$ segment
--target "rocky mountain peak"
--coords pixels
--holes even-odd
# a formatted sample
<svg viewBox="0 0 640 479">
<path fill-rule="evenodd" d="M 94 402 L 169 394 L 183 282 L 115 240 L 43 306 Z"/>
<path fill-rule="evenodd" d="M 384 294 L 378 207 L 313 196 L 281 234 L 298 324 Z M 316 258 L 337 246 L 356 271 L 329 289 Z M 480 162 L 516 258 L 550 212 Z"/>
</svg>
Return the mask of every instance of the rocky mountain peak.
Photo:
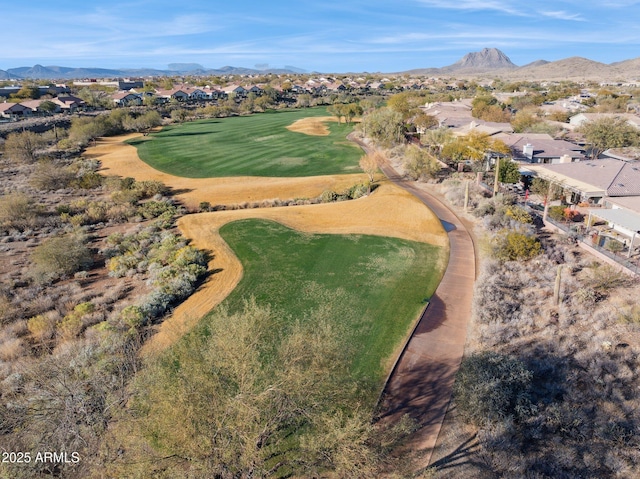
<svg viewBox="0 0 640 479">
<path fill-rule="evenodd" d="M 509 59 L 509 57 L 497 48 L 485 48 L 479 52 L 472 52 L 467 54 L 450 67 L 454 69 L 484 69 L 489 70 L 507 68 L 514 68 L 518 67 Z"/>
</svg>

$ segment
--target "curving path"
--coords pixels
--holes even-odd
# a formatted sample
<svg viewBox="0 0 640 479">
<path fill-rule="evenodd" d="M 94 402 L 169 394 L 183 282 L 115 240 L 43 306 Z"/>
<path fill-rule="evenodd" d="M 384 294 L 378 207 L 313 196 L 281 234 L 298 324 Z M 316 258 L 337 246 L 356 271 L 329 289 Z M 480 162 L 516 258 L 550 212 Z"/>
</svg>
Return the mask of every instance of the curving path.
<svg viewBox="0 0 640 479">
<path fill-rule="evenodd" d="M 471 314 L 474 282 L 476 275 L 476 257 L 472 238 L 462 221 L 437 198 L 421 185 L 403 180 L 389 163 L 379 166 L 389 180 L 413 194 L 437 215 L 448 233 L 450 245 L 449 262 L 441 282 L 422 315 L 391 373 L 384 390 L 380 406 L 380 420 L 394 422 L 407 414 L 417 421 L 419 428 L 411 437 L 406 447 L 408 451 L 420 453 L 419 467 L 428 467 L 451 398 L 454 380 L 463 356 L 468 324 Z M 368 146 L 358 142 L 366 151 Z"/>
</svg>

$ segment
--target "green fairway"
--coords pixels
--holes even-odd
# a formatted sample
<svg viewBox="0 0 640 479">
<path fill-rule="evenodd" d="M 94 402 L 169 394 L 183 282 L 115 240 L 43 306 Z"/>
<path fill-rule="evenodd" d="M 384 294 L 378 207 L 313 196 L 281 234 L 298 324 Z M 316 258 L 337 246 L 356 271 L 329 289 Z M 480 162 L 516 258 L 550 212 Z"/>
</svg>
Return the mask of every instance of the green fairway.
<svg viewBox="0 0 640 479">
<path fill-rule="evenodd" d="M 219 230 L 244 265 L 244 276 L 232 294 L 192 330 L 138 376 L 137 397 L 144 435 L 163 457 L 186 457 L 181 467 L 217 464 L 230 477 L 377 477 L 371 466 L 387 447 L 402 438 L 398 432 L 379 435 L 380 430 L 371 426 L 374 408 L 393 355 L 442 277 L 446 254 L 443 248 L 405 240 L 363 235 L 303 234 L 272 221 L 251 219 L 229 223 Z M 367 466 L 366 474 L 355 474 Z"/>
<path fill-rule="evenodd" d="M 251 296 L 255 298 L 258 305 L 268 304 L 287 320 L 298 320 L 309 316 L 312 311 L 321 311 L 342 330 L 353 350 L 351 371 L 354 376 L 380 384 L 387 372 L 381 367 L 401 342 L 427 299 L 434 293 L 443 273 L 442 249 L 428 244 L 392 238 L 362 235 L 302 234 L 274 222 L 262 220 L 244 220 L 225 225 L 221 230 L 221 235 L 241 259 L 244 269 L 244 277 L 226 302 L 232 312 L 241 309 L 243 300 Z"/>
<path fill-rule="evenodd" d="M 349 142 L 346 137 L 353 127 L 349 125 L 327 122 L 330 132 L 329 136 L 312 136 L 285 129 L 297 120 L 308 117 L 330 116 L 324 107 L 300 110 L 271 112 L 247 116 L 197 121 L 166 127 L 144 139 L 136 139 L 128 142 L 137 147 L 140 158 L 149 165 L 161 171 L 178 176 L 196 178 L 242 176 L 293 177 L 351 173 L 359 172 L 358 162 L 362 152 L 357 146 Z"/>
</svg>

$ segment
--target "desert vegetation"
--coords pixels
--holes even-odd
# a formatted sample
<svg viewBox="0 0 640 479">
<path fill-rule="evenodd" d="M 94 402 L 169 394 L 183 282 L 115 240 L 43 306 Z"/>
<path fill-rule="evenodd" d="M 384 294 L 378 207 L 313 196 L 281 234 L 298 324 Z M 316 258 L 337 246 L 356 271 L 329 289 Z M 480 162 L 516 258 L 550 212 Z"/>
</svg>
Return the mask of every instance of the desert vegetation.
<svg viewBox="0 0 640 479">
<path fill-rule="evenodd" d="M 84 458 L 82 464 L 41 462 L 2 465 L 2 477 L 31 478 L 49 474 L 58 477 L 88 477 L 100 443 L 114 414 L 128 399 L 126 385 L 140 366 L 138 351 L 155 322 L 159 322 L 170 307 L 193 291 L 204 274 L 205 256 L 177 234 L 173 223 L 184 209 L 172 200 L 165 185 L 155 181 L 137 182 L 132 178 L 106 177 L 98 173 L 99 163 L 58 147 L 54 135 L 25 132 L 9 134 L 0 163 L 0 324 L 0 417 L 3 451 L 74 451 Z M 127 268 L 112 266 L 119 261 L 128 264 Z"/>
<path fill-rule="evenodd" d="M 373 409 L 389 359 L 439 280 L 439 249 L 426 244 L 380 237 L 302 234 L 272 222 L 252 220 L 226 224 L 220 233 L 241 258 L 245 271 L 242 281 L 225 302 L 199 323 L 197 327 L 138 376 L 134 409 L 134 438 L 142 436 L 144 441 L 133 444 L 128 435 L 115 438 L 126 452 L 124 457 L 113 457 L 113 470 L 124 476 L 137 471 L 175 476 L 213 472 L 221 477 L 278 477 L 335 474 L 339 476 L 369 477 L 385 465 L 400 467 L 389 451 L 412 427 L 406 420 L 392 429 L 381 429 L 371 424 Z"/>
<path fill-rule="evenodd" d="M 637 414 L 637 356 L 640 345 L 635 315 L 636 280 L 615 268 L 597 262 L 569 239 L 547 233 L 536 228 L 532 217 L 506 196 L 487 200 L 472 190 L 471 201 L 485 233 L 490 235 L 474 295 L 473 322 L 465 358 L 456 381 L 454 398 L 430 472 L 435 477 L 635 477 L 640 466 L 637 444 L 637 429 L 640 419 Z M 536 241 L 535 253 L 513 255 L 510 244 L 493 239 L 505 229 L 523 236 L 516 243 L 519 249 Z M 463 182 L 452 180 L 444 183 L 445 195 L 456 203 L 461 202 Z"/>
</svg>

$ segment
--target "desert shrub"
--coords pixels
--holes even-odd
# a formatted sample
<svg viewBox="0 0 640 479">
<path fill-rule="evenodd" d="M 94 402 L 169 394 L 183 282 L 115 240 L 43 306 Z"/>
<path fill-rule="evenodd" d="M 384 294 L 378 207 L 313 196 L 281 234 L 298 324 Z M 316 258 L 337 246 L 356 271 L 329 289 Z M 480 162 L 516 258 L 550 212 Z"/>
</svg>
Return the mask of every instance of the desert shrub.
<svg viewBox="0 0 640 479">
<path fill-rule="evenodd" d="M 324 190 L 321 196 L 321 199 L 322 203 L 327 203 L 331 202 L 336 201 L 337 195 L 338 197 L 337 193 L 331 190 Z"/>
<path fill-rule="evenodd" d="M 531 401 L 531 396 L 533 373 L 525 367 L 524 363 L 516 358 L 493 352 L 487 351 L 471 355 L 464 359 L 459 370 L 454 387 L 454 392 L 457 408 L 465 420 L 475 425 L 497 422 L 507 418 L 518 420 L 523 420 L 535 411 L 535 407 Z"/>
<path fill-rule="evenodd" d="M 141 199 L 151 198 L 156 195 L 165 195 L 169 192 L 169 188 L 163 183 L 159 181 L 151 180 L 145 180 L 143 181 L 137 181 L 132 185 L 131 189 L 135 190 L 141 195 Z"/>
<path fill-rule="evenodd" d="M 203 201 L 199 203 L 198 211 L 201 212 L 207 212 L 211 211 L 211 203 L 207 201 Z"/>
<path fill-rule="evenodd" d="M 367 194 L 369 190 L 370 185 L 362 183 L 364 184 L 357 184 L 351 187 L 345 194 L 348 198 L 353 199 L 357 199 Z"/>
<path fill-rule="evenodd" d="M 118 204 L 136 204 L 141 198 L 140 192 L 130 189 L 125 189 L 123 190 L 118 190 L 111 193 L 111 200 Z"/>
<path fill-rule="evenodd" d="M 610 265 L 601 265 L 597 263 L 590 269 L 588 276 L 585 281 L 586 285 L 596 290 L 599 290 L 605 292 L 615 288 L 629 286 L 635 283 L 635 280 L 623 272 L 621 268 L 617 268 Z"/>
<path fill-rule="evenodd" d="M 533 223 L 533 219 L 529 213 L 523 208 L 519 206 L 509 206 L 506 210 L 505 215 L 521 223 L 528 224 Z"/>
<path fill-rule="evenodd" d="M 517 231 L 508 230 L 504 230 L 495 236 L 496 237 L 492 244 L 492 250 L 496 258 L 504 261 L 523 260 L 530 259 L 540 254 L 542 250 L 540 242 L 535 236 L 531 236 Z"/>
<path fill-rule="evenodd" d="M 57 328 L 58 333 L 65 339 L 72 339 L 78 336 L 83 330 L 85 325 L 83 320 L 86 316 L 95 311 L 95 305 L 89 301 L 76 305 L 72 311 L 64 317 L 62 321 L 58 323 Z"/>
<path fill-rule="evenodd" d="M 92 263 L 92 259 L 91 252 L 80 237 L 73 235 L 67 235 L 48 239 L 40 245 L 36 247 L 31 255 L 31 261 L 35 264 L 32 272 L 34 279 L 39 280 L 48 281 L 65 276 L 69 276 L 78 271 L 84 270 L 90 267 Z"/>
<path fill-rule="evenodd" d="M 140 306 L 135 305 L 131 305 L 126 307 L 121 311 L 120 315 L 120 319 L 131 329 L 136 330 L 145 324 L 147 317 L 144 311 Z"/>
<path fill-rule="evenodd" d="M 622 251 L 624 247 L 623 243 L 615 239 L 611 238 L 609 238 L 605 244 L 605 248 L 614 253 L 618 253 Z"/>
<path fill-rule="evenodd" d="M 23 193 L 14 193 L 0 197 L 0 225 L 9 228 L 24 230 L 34 225 L 37 217 L 37 210 L 32 199 Z"/>
<path fill-rule="evenodd" d="M 39 149 L 40 150 L 46 145 L 46 141 L 42 135 L 27 130 L 19 133 L 11 133 L 7 135 L 4 145 L 4 154 L 10 159 L 15 162 L 33 162 L 37 157 Z"/>
<path fill-rule="evenodd" d="M 140 215 L 147 219 L 157 218 L 163 215 L 167 217 L 172 218 L 177 212 L 177 207 L 172 204 L 168 201 L 148 201 L 138 206 L 137 210 Z"/>
<path fill-rule="evenodd" d="M 56 319 L 54 315 L 45 313 L 32 317 L 27 321 L 27 325 L 29 332 L 36 341 L 43 342 L 51 338 L 55 330 Z"/>
<path fill-rule="evenodd" d="M 640 325 L 640 306 L 634 305 L 630 307 L 619 311 L 618 319 L 623 323 L 632 325 L 636 326 Z"/>
<path fill-rule="evenodd" d="M 94 189 L 99 187 L 103 185 L 104 180 L 103 176 L 96 172 L 89 171 L 77 177 L 72 181 L 72 185 L 77 188 L 82 189 Z"/>
<path fill-rule="evenodd" d="M 12 301 L 9 295 L 5 293 L 0 293 L 0 324 L 4 324 L 9 322 L 13 320 L 18 308 Z"/>
<path fill-rule="evenodd" d="M 75 177 L 76 176 L 63 165 L 58 164 L 50 159 L 45 159 L 38 162 L 30 178 L 30 184 L 35 188 L 47 191 L 67 188 Z"/>
<path fill-rule="evenodd" d="M 565 209 L 567 208 L 561 205 L 556 205 L 558 206 L 550 206 L 548 209 L 548 215 L 552 220 L 557 221 L 563 221 L 566 219 L 565 214 Z"/>
</svg>

